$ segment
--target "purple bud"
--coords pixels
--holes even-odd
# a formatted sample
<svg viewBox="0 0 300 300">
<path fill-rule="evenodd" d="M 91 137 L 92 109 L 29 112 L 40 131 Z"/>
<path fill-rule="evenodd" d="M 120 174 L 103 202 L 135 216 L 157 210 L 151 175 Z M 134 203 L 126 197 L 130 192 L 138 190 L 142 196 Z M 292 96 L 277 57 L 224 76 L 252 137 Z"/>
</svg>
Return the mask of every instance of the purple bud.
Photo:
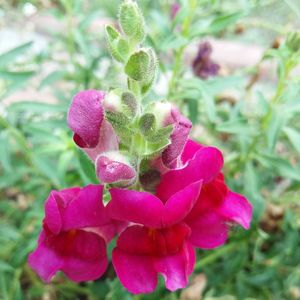
<svg viewBox="0 0 300 300">
<path fill-rule="evenodd" d="M 171 10 L 171 19 L 174 19 L 176 16 L 181 7 L 179 3 L 176 2 L 172 5 Z"/>
<path fill-rule="evenodd" d="M 101 154 L 97 157 L 96 164 L 96 173 L 101 182 L 106 183 L 120 183 L 123 185 L 128 185 L 132 183 L 135 179 L 136 175 L 136 171 L 130 164 L 125 156 L 116 151 Z"/>
<path fill-rule="evenodd" d="M 206 79 L 211 76 L 216 76 L 218 73 L 220 66 L 212 61 L 210 55 L 211 57 L 212 49 L 211 44 L 208 42 L 204 42 L 199 45 L 199 46 L 197 55 L 192 64 L 194 74 L 199 77 L 203 79 Z"/>
</svg>

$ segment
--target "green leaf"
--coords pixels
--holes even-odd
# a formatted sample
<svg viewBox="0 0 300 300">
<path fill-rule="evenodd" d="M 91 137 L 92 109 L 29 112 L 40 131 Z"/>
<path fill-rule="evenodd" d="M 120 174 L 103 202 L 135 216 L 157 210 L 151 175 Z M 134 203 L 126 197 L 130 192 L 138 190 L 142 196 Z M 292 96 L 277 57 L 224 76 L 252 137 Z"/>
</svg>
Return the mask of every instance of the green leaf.
<svg viewBox="0 0 300 300">
<path fill-rule="evenodd" d="M 300 154 L 300 133 L 296 130 L 292 128 L 288 127 L 284 127 L 283 131 L 286 135 L 293 146 L 298 153 Z"/>
<path fill-rule="evenodd" d="M 246 14 L 243 12 L 236 12 L 234 13 L 230 13 L 226 15 L 222 15 L 214 19 L 209 26 L 208 31 L 209 32 L 217 32 L 221 31 L 225 29 L 229 26 L 236 23 L 240 18 L 245 16 Z"/>
<path fill-rule="evenodd" d="M 2 68 L 8 65 L 16 60 L 17 58 L 31 47 L 33 43 L 34 42 L 30 41 L 23 44 L 4 53 L 0 55 L 0 68 Z"/>
<path fill-rule="evenodd" d="M 17 112 L 20 111 L 24 111 L 32 113 L 39 113 L 37 114 L 44 113 L 54 113 L 67 112 L 69 105 L 68 103 L 60 104 L 50 104 L 41 102 L 25 101 L 21 101 L 23 102 L 18 102 L 14 103 L 9 106 L 8 110 Z"/>
<path fill-rule="evenodd" d="M 49 86 L 53 84 L 55 82 L 61 79 L 65 76 L 66 72 L 63 70 L 55 70 L 47 75 L 41 82 L 39 88 L 40 90 L 47 86 Z"/>
<path fill-rule="evenodd" d="M 6 172 L 10 172 L 12 171 L 11 158 L 11 150 L 10 146 L 8 133 L 6 130 L 2 130 L 0 133 L 0 146 L 1 144 L 0 151 L 0 163 Z"/>
<path fill-rule="evenodd" d="M 83 151 L 79 149 L 78 148 L 76 152 L 78 157 L 80 167 L 82 171 L 83 171 L 85 175 L 90 181 L 90 183 L 94 183 L 98 185 L 99 181 L 96 176 L 95 167 L 93 163 Z"/>
<path fill-rule="evenodd" d="M 272 168 L 276 170 L 280 176 L 295 180 L 300 181 L 300 173 L 299 168 L 292 166 L 290 162 L 280 157 L 279 157 L 272 155 L 256 155 L 257 160 L 263 165 L 268 168 Z"/>
<path fill-rule="evenodd" d="M 264 201 L 260 193 L 258 185 L 259 181 L 259 174 L 255 172 L 255 170 L 251 161 L 247 161 L 245 166 L 244 177 L 244 189 L 246 194 L 253 205 L 254 211 L 254 216 L 256 220 L 258 220 L 262 214 L 264 210 Z"/>
<path fill-rule="evenodd" d="M 267 132 L 267 137 L 268 149 L 272 152 L 274 148 L 276 143 L 282 126 L 284 121 L 282 114 L 279 112 L 274 108 L 273 107 L 271 121 L 269 122 L 269 126 Z"/>
<path fill-rule="evenodd" d="M 120 62 L 124 63 L 127 59 L 129 51 L 129 46 L 127 41 L 121 38 L 121 36 L 119 32 L 113 27 L 109 25 L 108 24 L 105 28 L 106 32 L 106 37 L 107 41 L 108 49 L 113 58 L 119 62 Z"/>
</svg>

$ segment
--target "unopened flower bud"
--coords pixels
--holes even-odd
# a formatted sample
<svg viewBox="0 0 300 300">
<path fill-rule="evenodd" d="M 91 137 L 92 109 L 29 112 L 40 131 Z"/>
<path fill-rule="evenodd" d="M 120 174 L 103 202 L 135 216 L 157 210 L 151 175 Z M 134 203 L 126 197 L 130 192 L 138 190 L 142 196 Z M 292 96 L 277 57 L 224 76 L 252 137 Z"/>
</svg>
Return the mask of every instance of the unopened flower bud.
<svg viewBox="0 0 300 300">
<path fill-rule="evenodd" d="M 143 16 L 141 11 L 135 1 L 129 0 L 124 0 L 120 8 L 119 16 L 119 20 L 120 26 L 125 34 L 132 40 L 138 43 L 142 42 L 144 39 L 146 34 L 145 31 L 145 24 Z"/>
<path fill-rule="evenodd" d="M 105 153 L 98 156 L 96 162 L 96 174 L 100 181 L 104 183 L 110 183 L 120 184 L 123 186 L 129 185 L 134 182 L 136 176 L 136 172 L 134 168 L 131 164 L 127 156 L 117 151 L 113 151 Z"/>
</svg>

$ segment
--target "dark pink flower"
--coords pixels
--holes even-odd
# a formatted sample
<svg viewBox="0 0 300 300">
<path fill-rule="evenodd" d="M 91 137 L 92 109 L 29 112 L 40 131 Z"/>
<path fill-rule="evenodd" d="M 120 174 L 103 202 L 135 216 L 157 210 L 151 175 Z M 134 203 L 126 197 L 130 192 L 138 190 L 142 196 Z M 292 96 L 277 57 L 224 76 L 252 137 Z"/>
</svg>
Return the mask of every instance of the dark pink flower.
<svg viewBox="0 0 300 300">
<path fill-rule="evenodd" d="M 106 243 L 113 237 L 116 231 L 116 226 L 107 215 L 102 200 L 103 186 L 99 185 L 89 185 L 81 189 L 79 187 L 71 188 L 59 191 L 52 191 L 49 196 L 45 204 L 45 217 L 43 221 L 43 228 L 40 235 L 37 248 L 29 255 L 29 264 L 39 275 L 44 280 L 49 282 L 57 271 L 62 271 L 72 280 L 77 282 L 97 279 L 104 273 L 107 267 Z"/>
<path fill-rule="evenodd" d="M 96 164 L 96 173 L 98 177 L 102 182 L 109 183 L 116 183 L 120 182 L 124 186 L 129 185 L 133 183 L 136 177 L 136 170 L 130 164 L 127 160 L 126 156 L 122 156 L 119 152 L 109 152 L 101 154 L 97 157 Z"/>
<path fill-rule="evenodd" d="M 133 181 L 135 177 L 135 170 L 130 164 L 126 164 L 122 161 L 114 160 L 110 159 L 108 153 L 115 151 L 116 152 L 119 148 L 118 138 L 112 126 L 105 118 L 104 100 L 106 96 L 104 92 L 95 90 L 85 90 L 87 91 L 82 91 L 75 95 L 69 110 L 68 117 L 68 125 L 73 130 L 74 134 L 73 138 L 75 143 L 95 162 L 96 174 L 102 183 L 114 183 L 121 182 L 126 184 L 130 181 Z"/>
<path fill-rule="evenodd" d="M 103 91 L 89 90 L 80 92 L 75 95 L 69 110 L 67 121 L 69 126 L 74 132 L 74 140 L 77 145 L 82 148 L 95 148 L 99 142 L 101 125 L 104 119 L 104 113 L 103 102 L 105 95 Z"/>
<path fill-rule="evenodd" d="M 176 108 L 172 108 L 169 115 L 165 121 L 165 125 L 174 125 L 173 130 L 170 137 L 171 144 L 163 151 L 162 156 L 162 160 L 165 166 L 169 168 L 177 168 L 178 159 L 183 149 L 190 132 L 192 125 L 191 121 L 183 116 Z"/>
<path fill-rule="evenodd" d="M 123 285 L 132 293 L 148 293 L 154 290 L 157 284 L 158 273 L 162 274 L 165 280 L 167 288 L 172 291 L 185 287 L 188 281 L 188 277 L 192 272 L 195 261 L 195 256 L 194 249 L 189 239 L 190 235 L 190 229 L 183 221 L 190 212 L 198 198 L 202 182 L 198 181 L 191 184 L 171 196 L 164 202 L 154 195 L 149 193 L 115 188 L 110 190 L 112 198 L 107 207 L 109 213 L 112 218 L 122 221 L 128 221 L 138 224 L 130 226 L 122 232 L 118 239 L 116 248 L 113 250 L 112 259 L 114 267 L 119 278 Z"/>
<path fill-rule="evenodd" d="M 199 44 L 199 46 L 197 55 L 192 64 L 194 74 L 199 77 L 203 79 L 207 79 L 208 77 L 217 75 L 219 70 L 220 66 L 212 61 L 211 59 L 212 47 L 210 43 L 208 42 L 204 42 Z"/>
<path fill-rule="evenodd" d="M 252 207 L 245 197 L 229 190 L 224 181 L 224 177 L 221 171 L 223 164 L 223 157 L 220 151 L 213 147 L 207 147 L 200 145 L 190 139 L 186 145 L 181 157 L 182 159 L 183 167 L 179 169 L 170 171 L 162 175 L 160 183 L 157 188 L 157 196 L 164 200 L 181 190 L 193 182 L 203 180 L 203 186 L 198 200 L 190 213 L 185 219 L 186 224 L 188 224 L 191 229 L 190 241 L 196 246 L 202 248 L 214 248 L 224 244 L 227 238 L 230 223 L 238 224 L 248 230 L 252 216 Z"/>
<path fill-rule="evenodd" d="M 152 111 L 156 117 L 157 122 L 159 127 L 165 127 L 170 125 L 174 126 L 170 136 L 170 145 L 162 152 L 161 156 L 157 158 L 153 161 L 152 165 L 161 170 L 165 168 L 168 169 L 172 169 L 178 167 L 178 163 L 185 144 L 187 140 L 192 127 L 192 122 L 188 119 L 182 115 L 178 109 L 167 102 L 162 101 L 154 104 Z"/>
<path fill-rule="evenodd" d="M 176 2 L 172 5 L 171 10 L 171 19 L 174 19 L 179 11 L 181 7 L 182 6 L 178 3 Z"/>
</svg>

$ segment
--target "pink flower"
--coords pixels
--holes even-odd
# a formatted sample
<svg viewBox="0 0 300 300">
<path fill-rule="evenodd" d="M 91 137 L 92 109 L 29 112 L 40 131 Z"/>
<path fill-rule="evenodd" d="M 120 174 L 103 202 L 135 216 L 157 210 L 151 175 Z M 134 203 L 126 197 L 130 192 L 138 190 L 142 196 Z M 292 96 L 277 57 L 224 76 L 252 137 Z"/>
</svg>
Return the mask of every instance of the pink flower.
<svg viewBox="0 0 300 300">
<path fill-rule="evenodd" d="M 126 159 L 126 156 L 122 156 L 119 152 L 109 152 L 101 154 L 97 157 L 96 164 L 96 172 L 97 176 L 102 182 L 109 183 L 120 183 L 124 186 L 129 185 L 133 183 L 136 177 L 136 171 Z"/>
<path fill-rule="evenodd" d="M 174 19 L 179 11 L 181 7 L 182 6 L 178 3 L 176 2 L 172 4 L 171 9 L 171 19 Z"/>
<path fill-rule="evenodd" d="M 165 166 L 169 168 L 175 168 L 178 162 L 178 158 L 183 150 L 185 144 L 187 139 L 188 139 L 189 133 L 192 127 L 191 121 L 184 117 L 176 108 L 172 108 L 169 115 L 165 121 L 165 125 L 174 125 L 173 130 L 170 137 L 171 144 L 163 151 L 162 156 L 162 160 Z"/>
<path fill-rule="evenodd" d="M 199 44 L 197 55 L 194 60 L 192 65 L 193 71 L 196 76 L 201 78 L 204 79 L 208 79 L 208 77 L 215 76 L 219 73 L 220 66 L 212 61 L 211 57 L 212 51 L 212 47 L 210 43 L 208 42 L 204 42 Z"/>
<path fill-rule="evenodd" d="M 200 145 L 190 139 L 186 145 L 181 157 L 183 165 L 180 169 L 170 171 L 162 175 L 160 183 L 157 187 L 157 196 L 164 200 L 194 182 L 203 180 L 203 186 L 198 200 L 190 213 L 185 220 L 191 229 L 191 241 L 195 246 L 208 249 L 217 247 L 225 243 L 227 239 L 229 227 L 229 223 L 238 224 L 248 230 L 252 216 L 252 206 L 244 196 L 233 192 L 226 186 L 221 170 L 223 166 L 223 157 L 221 152 L 217 149 L 213 147 L 207 147 Z"/>
<path fill-rule="evenodd" d="M 117 136 L 112 126 L 105 118 L 104 100 L 106 96 L 104 92 L 95 90 L 86 90 L 76 94 L 70 107 L 68 115 L 68 125 L 74 131 L 73 139 L 75 143 L 87 153 L 87 154 L 95 163 L 97 177 L 104 183 L 113 183 L 125 181 L 125 183 L 134 180 L 136 174 L 134 169 L 130 164 L 126 165 L 123 161 L 111 160 L 106 152 L 118 151 L 119 145 Z M 122 172 L 126 168 L 126 173 L 125 180 Z"/>
<path fill-rule="evenodd" d="M 174 126 L 170 136 L 170 145 L 162 152 L 161 156 L 153 161 L 152 165 L 159 170 L 172 169 L 178 167 L 178 163 L 179 159 L 189 135 L 192 125 L 191 121 L 182 115 L 178 109 L 167 102 L 162 101 L 160 102 L 156 102 L 153 106 L 152 112 L 155 116 L 159 127 L 165 127 L 170 125 Z"/>
<path fill-rule="evenodd" d="M 45 217 L 43 221 L 43 228 L 40 234 L 37 247 L 29 256 L 29 264 L 39 275 L 39 276 L 48 283 L 57 271 L 62 271 L 72 280 L 77 282 L 97 279 L 104 273 L 107 267 L 106 243 L 113 237 L 116 231 L 116 226 L 106 214 L 102 201 L 103 186 L 99 185 L 89 185 L 81 189 L 78 187 L 51 192 L 45 204 Z"/>
<path fill-rule="evenodd" d="M 198 198 L 202 182 L 198 181 L 191 184 L 171 196 L 164 202 L 154 195 L 146 192 L 141 192 L 114 188 L 110 190 L 112 198 L 107 207 L 110 216 L 118 220 L 136 223 L 124 230 L 121 234 L 117 241 L 117 245 L 112 254 L 112 259 L 114 267 L 119 278 L 123 285 L 131 292 L 135 294 L 152 292 L 156 288 L 158 273 L 162 274 L 165 280 L 167 288 L 172 291 L 185 287 L 188 281 L 188 277 L 192 272 L 195 261 L 195 256 L 194 249 L 189 237 L 191 233 L 190 228 L 184 222 L 185 217 L 189 214 Z"/>
</svg>

